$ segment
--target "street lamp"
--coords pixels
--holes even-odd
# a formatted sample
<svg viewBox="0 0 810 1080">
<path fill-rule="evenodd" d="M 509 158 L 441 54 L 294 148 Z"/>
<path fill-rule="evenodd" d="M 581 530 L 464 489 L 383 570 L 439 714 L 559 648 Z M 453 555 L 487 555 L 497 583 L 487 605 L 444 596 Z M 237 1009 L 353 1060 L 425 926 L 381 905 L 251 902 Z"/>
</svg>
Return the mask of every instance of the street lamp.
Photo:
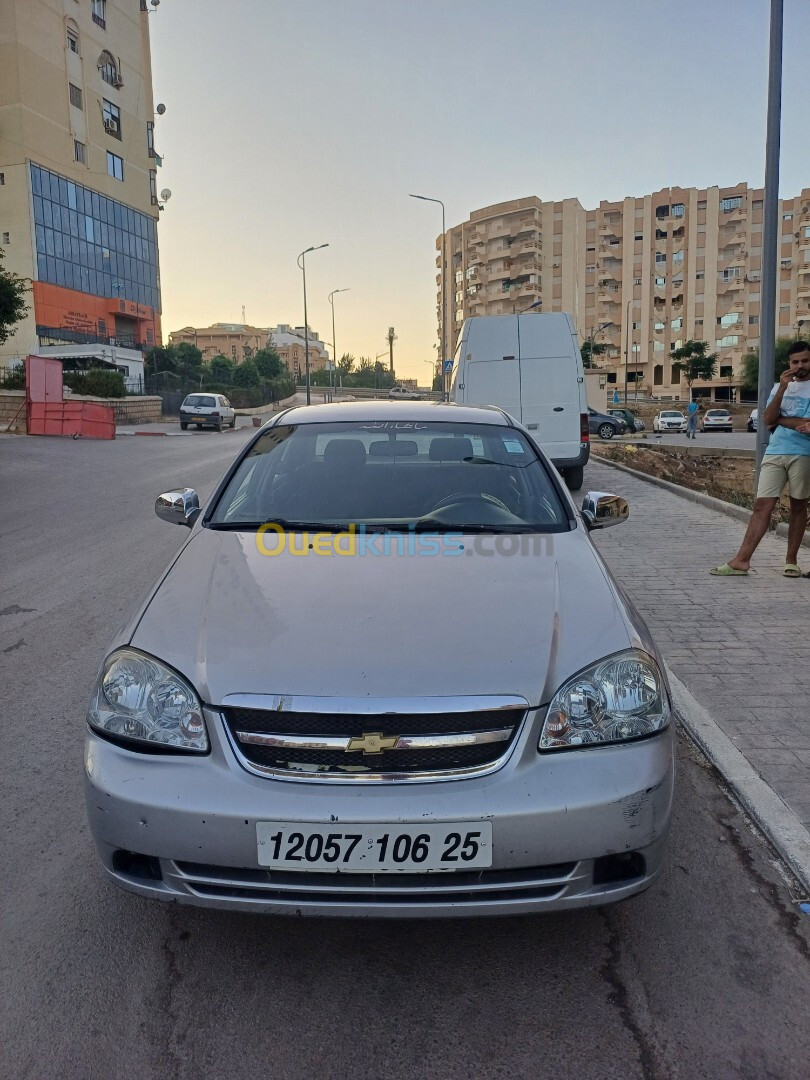
<svg viewBox="0 0 810 1080">
<path fill-rule="evenodd" d="M 542 300 L 537 300 L 516 314 L 522 314 L 531 310 L 542 306 Z"/>
<path fill-rule="evenodd" d="M 446 323 L 446 299 L 446 242 L 445 209 L 444 203 L 440 199 L 412 194 L 409 197 L 440 204 L 442 211 L 441 286 L 441 364 L 442 396 L 443 400 L 447 400 L 446 383 L 446 377 L 444 371 L 444 363 L 446 356 L 446 339 L 445 335 Z"/>
<path fill-rule="evenodd" d="M 337 351 L 335 341 L 335 320 L 333 296 L 338 293 L 346 291 L 350 291 L 350 288 L 345 288 L 334 290 L 328 294 L 328 298 L 332 311 L 332 337 L 333 359 L 333 375 L 332 373 L 333 394 L 336 394 L 337 386 Z"/>
<path fill-rule="evenodd" d="M 587 339 L 590 345 L 589 356 L 589 367 L 595 367 L 593 356 L 594 338 L 612 324 L 609 322 L 600 323 L 596 329 L 592 328 L 589 333 Z"/>
<path fill-rule="evenodd" d="M 316 246 L 311 246 L 298 255 L 298 267 L 302 270 L 303 278 L 304 310 L 305 351 L 306 395 L 307 406 L 311 403 L 311 394 L 309 352 L 307 315 L 306 280 L 305 265 L 305 254 L 330 246 L 326 243 Z"/>
</svg>

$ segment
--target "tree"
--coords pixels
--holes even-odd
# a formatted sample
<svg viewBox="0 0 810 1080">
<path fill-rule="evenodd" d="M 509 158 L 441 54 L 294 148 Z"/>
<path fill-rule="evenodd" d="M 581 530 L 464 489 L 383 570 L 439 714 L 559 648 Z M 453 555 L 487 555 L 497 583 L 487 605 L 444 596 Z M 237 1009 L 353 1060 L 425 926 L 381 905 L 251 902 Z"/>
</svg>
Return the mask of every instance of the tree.
<svg viewBox="0 0 810 1080">
<path fill-rule="evenodd" d="M 217 382 L 228 383 L 233 381 L 234 366 L 233 361 L 221 354 L 212 358 L 210 365 L 211 375 Z"/>
<path fill-rule="evenodd" d="M 14 326 L 25 318 L 30 309 L 25 300 L 25 294 L 30 291 L 30 285 L 27 280 L 10 271 L 7 271 L 0 265 L 0 344 L 4 343 L 12 333 Z M 0 264 L 4 258 L 3 250 L 0 250 Z"/>
<path fill-rule="evenodd" d="M 603 343 L 592 343 L 589 338 L 582 346 L 581 350 L 583 365 L 586 369 L 595 368 L 594 357 L 604 354 L 607 350 L 607 346 Z"/>
<path fill-rule="evenodd" d="M 267 380 L 277 378 L 284 373 L 284 365 L 277 351 L 272 347 L 266 347 L 268 348 L 258 349 L 254 355 L 252 360 L 261 378 Z"/>
<path fill-rule="evenodd" d="M 184 342 L 174 346 L 170 346 L 168 351 L 173 351 L 176 359 L 176 366 L 179 372 L 194 377 L 199 375 L 203 360 L 202 352 L 195 346 L 188 343 Z"/>
<path fill-rule="evenodd" d="M 351 355 L 345 352 L 337 364 L 339 374 L 345 377 L 351 373 L 354 369 L 355 363 L 355 358 Z"/>
<path fill-rule="evenodd" d="M 673 369 L 683 374 L 688 386 L 690 399 L 692 395 L 692 385 L 696 379 L 708 380 L 714 377 L 717 367 L 718 357 L 717 353 L 708 353 L 709 343 L 705 341 L 688 340 L 680 348 L 672 350 Z"/>
<path fill-rule="evenodd" d="M 743 389 L 754 393 L 758 392 L 759 366 L 759 352 L 757 348 L 743 356 L 741 381 Z M 787 350 L 795 339 L 789 338 L 778 338 L 775 344 L 774 367 L 774 376 L 776 381 L 788 366 Z"/>
<path fill-rule="evenodd" d="M 238 387 L 250 387 L 259 385 L 261 378 L 260 374 L 253 360 L 244 360 L 241 364 L 237 365 L 233 371 L 233 384 Z"/>
</svg>

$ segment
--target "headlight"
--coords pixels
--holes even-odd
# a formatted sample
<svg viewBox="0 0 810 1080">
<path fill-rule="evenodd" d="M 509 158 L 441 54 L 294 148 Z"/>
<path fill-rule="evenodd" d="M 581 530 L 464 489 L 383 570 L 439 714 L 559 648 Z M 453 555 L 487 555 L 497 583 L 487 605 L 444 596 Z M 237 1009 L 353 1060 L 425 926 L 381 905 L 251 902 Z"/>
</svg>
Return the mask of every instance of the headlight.
<svg viewBox="0 0 810 1080">
<path fill-rule="evenodd" d="M 648 654 L 632 649 L 595 664 L 568 681 L 555 695 L 549 707 L 538 745 L 539 751 L 614 743 L 655 733 L 666 728 L 670 721 L 670 707 L 667 693 L 657 664 Z"/>
<path fill-rule="evenodd" d="M 191 685 L 178 674 L 157 660 L 130 649 L 121 649 L 111 655 L 102 668 L 88 712 L 88 724 L 99 731 L 133 741 L 156 744 L 181 750 L 204 752 L 208 750 L 209 744 L 199 699 Z"/>
</svg>

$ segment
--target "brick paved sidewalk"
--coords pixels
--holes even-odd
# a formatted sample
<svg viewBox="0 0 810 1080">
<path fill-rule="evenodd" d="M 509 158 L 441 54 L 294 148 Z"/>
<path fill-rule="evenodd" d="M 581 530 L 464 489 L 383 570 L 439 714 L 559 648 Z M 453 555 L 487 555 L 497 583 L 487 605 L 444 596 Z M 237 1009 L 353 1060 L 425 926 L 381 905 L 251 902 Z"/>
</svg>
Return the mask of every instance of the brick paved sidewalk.
<svg viewBox="0 0 810 1080">
<path fill-rule="evenodd" d="M 587 467 L 583 489 L 609 491 L 626 497 L 630 504 L 630 519 L 624 524 L 593 536 L 611 571 L 626 590 L 648 624 L 669 667 L 806 828 L 810 828 L 810 579 L 784 579 L 786 539 L 769 533 L 760 545 L 752 564 L 757 573 L 744 578 L 714 578 L 707 572 L 737 551 L 745 524 L 606 465 L 594 462 Z M 810 549 L 799 552 L 803 571 L 810 571 Z"/>
</svg>

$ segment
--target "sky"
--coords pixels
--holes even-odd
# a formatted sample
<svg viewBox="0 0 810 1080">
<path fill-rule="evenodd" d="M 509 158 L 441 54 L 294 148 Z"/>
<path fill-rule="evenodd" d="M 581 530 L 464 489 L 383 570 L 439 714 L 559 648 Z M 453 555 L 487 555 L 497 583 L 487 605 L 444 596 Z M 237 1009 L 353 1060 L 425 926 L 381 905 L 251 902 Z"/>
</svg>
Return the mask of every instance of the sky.
<svg viewBox="0 0 810 1080">
<path fill-rule="evenodd" d="M 548 201 L 576 196 L 585 207 L 667 187 L 764 183 L 770 0 L 408 0 L 163 0 L 150 19 L 155 100 L 167 108 L 156 120 L 155 144 L 163 159 L 157 187 L 171 189 L 159 229 L 164 336 L 185 326 L 244 321 L 254 326 L 303 325 L 303 286 L 296 256 L 311 245 L 329 244 L 306 258 L 308 322 L 323 340 L 332 342 L 330 291 L 349 289 L 334 298 L 336 351 L 387 359 L 387 329 L 394 325 L 396 375 L 427 384 L 436 355 L 436 240 L 441 230 L 441 206 L 408 198 L 411 192 L 444 200 L 448 229 L 489 204 L 532 195 Z M 810 186 L 810 97 L 807 90 L 810 1 L 785 0 L 780 193 L 787 198 Z"/>
</svg>

